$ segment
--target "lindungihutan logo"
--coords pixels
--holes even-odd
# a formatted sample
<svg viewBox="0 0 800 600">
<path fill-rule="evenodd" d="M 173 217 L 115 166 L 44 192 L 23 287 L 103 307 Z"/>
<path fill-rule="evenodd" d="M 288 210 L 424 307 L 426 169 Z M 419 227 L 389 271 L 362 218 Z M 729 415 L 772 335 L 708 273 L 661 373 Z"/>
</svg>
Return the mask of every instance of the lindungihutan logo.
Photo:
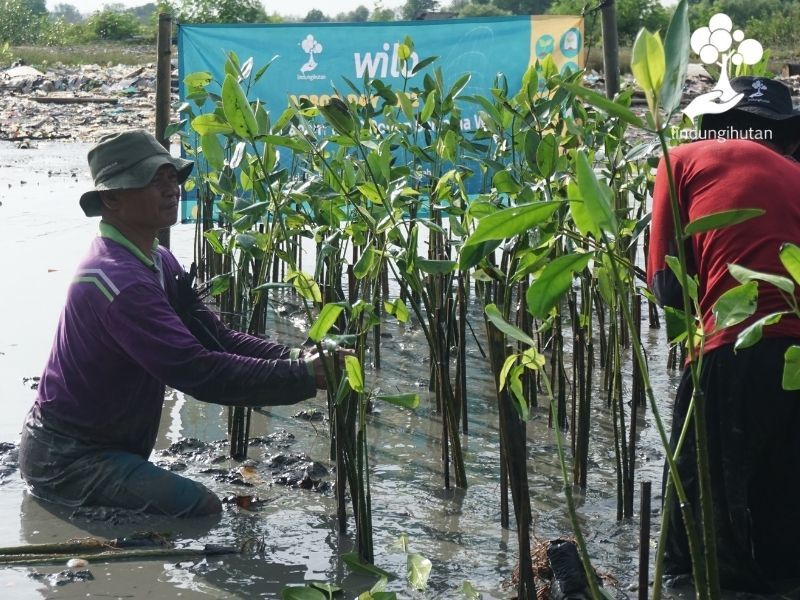
<svg viewBox="0 0 800 600">
<path fill-rule="evenodd" d="M 753 65 L 760 61 L 763 55 L 762 45 L 754 39 L 746 39 L 742 30 L 738 29 L 734 30 L 732 20 L 726 14 L 718 13 L 710 18 L 708 26 L 699 28 L 691 35 L 690 45 L 692 50 L 705 65 L 717 65 L 720 70 L 719 80 L 712 91 L 697 96 L 683 111 L 692 120 L 703 114 L 718 114 L 733 108 L 744 97 L 744 93 L 737 93 L 730 84 L 729 71 L 740 65 Z M 761 90 L 755 90 L 756 95 Z"/>
<path fill-rule="evenodd" d="M 313 35 L 309 34 L 300 42 L 300 46 L 303 52 L 308 55 L 308 59 L 300 68 L 300 74 L 296 75 L 298 80 L 312 80 L 325 79 L 327 76 L 311 73 L 317 68 L 318 64 L 314 56 L 323 53 L 323 46 L 315 39 Z"/>
</svg>

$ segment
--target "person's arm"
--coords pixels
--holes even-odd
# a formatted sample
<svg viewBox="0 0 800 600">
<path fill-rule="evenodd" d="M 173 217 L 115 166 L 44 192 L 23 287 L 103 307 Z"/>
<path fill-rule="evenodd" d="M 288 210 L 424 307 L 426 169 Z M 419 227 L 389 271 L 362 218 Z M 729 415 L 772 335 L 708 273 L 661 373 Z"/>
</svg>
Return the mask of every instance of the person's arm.
<svg viewBox="0 0 800 600">
<path fill-rule="evenodd" d="M 186 327 L 167 300 L 162 290 L 157 286 L 139 285 L 126 288 L 117 296 L 105 315 L 105 324 L 121 348 L 139 365 L 158 380 L 203 401 L 227 405 L 245 405 L 252 406 L 293 404 L 316 394 L 314 365 L 307 365 L 305 361 L 285 358 L 255 358 L 206 348 Z"/>
<path fill-rule="evenodd" d="M 684 309 L 681 285 L 676 275 L 666 263 L 666 256 L 678 256 L 675 238 L 674 222 L 670 202 L 669 184 L 665 161 L 663 157 L 659 162 L 656 176 L 652 204 L 652 214 L 647 261 L 647 278 L 648 286 L 661 305 L 680 309 Z M 673 169 L 676 185 L 680 184 L 680 162 L 673 158 Z M 693 265 L 688 265 L 690 274 L 694 272 Z M 682 219 L 687 218 L 682 213 Z"/>
</svg>

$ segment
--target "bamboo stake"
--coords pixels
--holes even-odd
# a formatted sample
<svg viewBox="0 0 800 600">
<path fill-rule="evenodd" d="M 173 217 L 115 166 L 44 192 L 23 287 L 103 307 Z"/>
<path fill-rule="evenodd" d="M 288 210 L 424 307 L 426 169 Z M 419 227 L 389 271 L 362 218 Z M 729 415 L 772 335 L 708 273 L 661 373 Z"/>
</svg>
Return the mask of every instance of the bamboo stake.
<svg viewBox="0 0 800 600">
<path fill-rule="evenodd" d="M 134 559 L 151 559 L 171 557 L 199 557 L 214 556 L 239 553 L 237 549 L 226 547 L 209 546 L 203 549 L 177 548 L 163 548 L 107 551 L 95 553 L 88 553 L 75 555 L 66 553 L 46 555 L 36 554 L 26 554 L 0 556 L 0 564 L 7 565 L 28 565 L 60 563 L 70 559 L 80 559 L 93 562 L 104 562 Z"/>
</svg>

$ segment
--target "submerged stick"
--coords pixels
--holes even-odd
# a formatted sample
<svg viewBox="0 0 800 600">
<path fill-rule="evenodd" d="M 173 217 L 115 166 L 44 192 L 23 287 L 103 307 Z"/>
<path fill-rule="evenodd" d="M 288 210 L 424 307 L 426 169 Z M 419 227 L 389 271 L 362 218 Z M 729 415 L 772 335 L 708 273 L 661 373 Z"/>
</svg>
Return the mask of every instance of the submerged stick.
<svg viewBox="0 0 800 600">
<path fill-rule="evenodd" d="M 88 561 L 103 562 L 132 559 L 149 559 L 171 557 L 204 557 L 239 553 L 235 548 L 211 545 L 202 549 L 182 548 L 166 548 L 123 550 L 113 550 L 96 553 L 74 554 L 70 553 L 36 554 L 25 554 L 7 555 L 0 557 L 0 565 L 26 565 L 59 563 L 71 559 L 80 559 Z"/>
</svg>

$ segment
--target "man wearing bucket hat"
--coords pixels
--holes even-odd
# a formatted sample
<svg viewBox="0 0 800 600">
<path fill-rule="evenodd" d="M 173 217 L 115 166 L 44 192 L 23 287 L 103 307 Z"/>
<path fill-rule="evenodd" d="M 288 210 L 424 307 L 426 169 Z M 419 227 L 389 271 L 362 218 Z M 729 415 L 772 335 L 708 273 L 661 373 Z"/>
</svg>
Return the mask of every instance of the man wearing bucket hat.
<svg viewBox="0 0 800 600">
<path fill-rule="evenodd" d="M 140 129 L 105 136 L 87 155 L 95 187 L 79 199 L 86 216 L 101 216 L 100 232 L 80 265 L 69 290 L 50 355 L 40 382 L 37 398 L 25 421 L 20 448 L 20 471 L 34 497 L 69 506 L 103 505 L 176 516 L 201 516 L 221 512 L 220 500 L 203 485 L 160 468 L 147 461 L 156 440 L 166 384 L 200 400 L 222 404 L 254 406 L 292 404 L 315 395 L 317 387 L 324 387 L 324 373 L 317 356 L 229 329 L 197 299 L 174 255 L 156 243 L 157 231 L 176 223 L 180 186 L 189 175 L 194 163 L 170 155 L 152 135 Z"/>
<path fill-rule="evenodd" d="M 731 328 L 716 329 L 713 309 L 721 294 L 739 284 L 727 270 L 730 263 L 764 273 L 787 275 L 778 254 L 785 241 L 800 245 L 800 164 L 791 156 L 800 146 L 800 112 L 794 110 L 789 89 L 779 81 L 761 77 L 738 77 L 730 83 L 743 98 L 728 112 L 704 115 L 700 129 L 701 140 L 672 149 L 669 153 L 683 226 L 705 215 L 746 208 L 762 209 L 764 214 L 739 224 L 691 235 L 685 242 L 689 273 L 697 276 L 700 317 L 705 334 L 700 381 L 705 399 L 710 468 L 720 583 L 724 588 L 767 593 L 776 582 L 800 575 L 800 501 L 800 392 L 782 389 L 783 354 L 789 346 L 800 343 L 800 319 L 787 315 L 763 329 L 763 339 L 751 347 L 734 349 L 738 334 L 758 319 L 789 309 L 783 293 L 772 285 L 759 283 L 756 314 Z M 677 256 L 675 231 L 670 206 L 667 168 L 663 158 L 656 174 L 648 262 L 648 285 L 662 304 L 683 309 L 680 285 L 674 273 L 666 266 L 665 256 Z M 671 503 L 664 571 L 671 575 L 690 574 L 691 566 L 685 529 L 678 500 Z M 695 520 L 698 538 L 702 540 L 694 425 L 689 423 L 686 439 L 676 460 Z M 671 447 L 675 450 L 694 393 L 688 365 L 678 388 L 673 416 Z"/>
</svg>

